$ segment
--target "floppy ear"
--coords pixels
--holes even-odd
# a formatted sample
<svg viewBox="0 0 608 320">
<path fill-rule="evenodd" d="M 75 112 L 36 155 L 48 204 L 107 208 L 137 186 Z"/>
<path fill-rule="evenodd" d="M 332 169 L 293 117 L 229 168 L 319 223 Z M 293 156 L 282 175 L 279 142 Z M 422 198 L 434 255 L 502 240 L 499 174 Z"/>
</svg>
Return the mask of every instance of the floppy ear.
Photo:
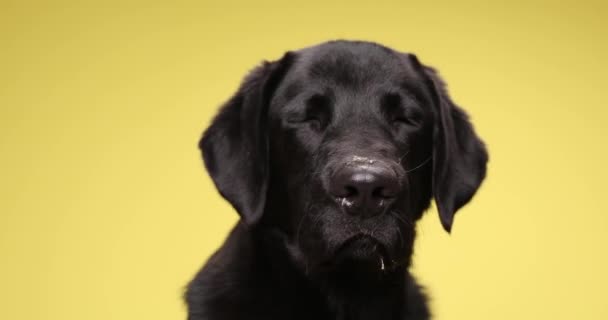
<svg viewBox="0 0 608 320">
<path fill-rule="evenodd" d="M 442 225 L 447 232 L 451 231 L 453 221 L 456 211 L 469 202 L 478 189 L 486 174 L 486 165 L 489 158 L 484 144 L 475 132 L 466 113 L 454 103 L 448 94 L 445 84 L 436 71 L 432 68 L 424 66 L 423 70 L 433 91 L 436 118 L 433 136 L 433 192 Z"/>
<path fill-rule="evenodd" d="M 267 121 L 268 105 L 274 91 L 293 59 L 292 54 L 288 52 L 281 60 L 273 62 L 265 62 L 260 66 L 256 67 L 243 81 L 239 89 L 222 107 L 210 126 L 204 133 L 199 144 L 207 170 L 220 193 L 226 200 L 230 202 L 245 222 L 250 225 L 256 223 L 261 217 L 264 210 L 268 180 L 268 162 Z"/>
</svg>

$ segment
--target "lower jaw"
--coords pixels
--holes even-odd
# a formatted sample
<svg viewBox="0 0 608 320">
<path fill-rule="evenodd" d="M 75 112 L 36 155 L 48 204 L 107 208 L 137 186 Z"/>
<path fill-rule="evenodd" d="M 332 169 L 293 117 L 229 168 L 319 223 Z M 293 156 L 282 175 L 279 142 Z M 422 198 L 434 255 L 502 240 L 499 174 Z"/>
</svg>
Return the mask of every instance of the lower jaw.
<svg viewBox="0 0 608 320">
<path fill-rule="evenodd" d="M 328 269 L 328 275 L 336 281 L 347 283 L 364 284 L 373 284 L 386 278 L 396 271 L 400 264 L 391 259 L 384 248 L 374 240 L 363 238 L 349 243 L 336 254 L 333 258 Z"/>
<path fill-rule="evenodd" d="M 398 256 L 390 255 L 388 249 L 375 239 L 368 236 L 356 236 L 345 242 L 330 258 L 322 260 L 317 263 L 303 263 L 307 267 L 303 270 L 308 277 L 326 282 L 326 281 L 347 283 L 345 282 L 373 285 L 377 283 L 393 277 L 393 275 L 405 274 L 409 265 L 409 256 L 404 252 L 395 252 Z"/>
<path fill-rule="evenodd" d="M 387 262 L 391 260 L 388 257 L 388 253 L 384 246 L 379 243 L 376 239 L 366 235 L 359 236 L 356 236 L 346 241 L 337 251 L 333 258 L 335 265 L 352 265 L 373 270 L 383 271 L 386 270 Z"/>
<path fill-rule="evenodd" d="M 405 267 L 397 265 L 389 269 L 385 264 L 384 269 L 382 269 L 380 257 L 376 259 L 344 259 L 327 272 L 321 275 L 322 284 L 326 291 L 336 296 L 349 297 L 357 301 L 357 297 L 381 297 L 388 294 L 405 279 L 406 273 Z"/>
</svg>

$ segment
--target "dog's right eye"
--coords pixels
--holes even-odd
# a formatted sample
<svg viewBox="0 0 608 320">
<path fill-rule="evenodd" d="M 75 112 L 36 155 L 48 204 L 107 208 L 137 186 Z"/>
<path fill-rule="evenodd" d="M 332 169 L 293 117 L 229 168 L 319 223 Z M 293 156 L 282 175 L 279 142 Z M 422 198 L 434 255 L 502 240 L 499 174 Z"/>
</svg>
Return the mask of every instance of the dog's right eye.
<svg viewBox="0 0 608 320">
<path fill-rule="evenodd" d="M 311 128 L 316 131 L 320 131 L 322 128 L 322 123 L 320 119 L 315 117 L 311 117 L 306 119 L 305 118 L 304 122 L 308 123 Z"/>
<path fill-rule="evenodd" d="M 326 127 L 329 121 L 329 114 L 331 101 L 326 95 L 316 94 L 306 99 L 304 111 L 302 114 L 294 116 L 293 118 L 288 121 L 289 123 L 300 124 L 307 124 L 312 130 L 321 131 Z"/>
<path fill-rule="evenodd" d="M 287 121 L 288 123 L 300 126 L 304 125 L 310 127 L 312 130 L 319 131 L 323 130 L 326 124 L 326 123 L 323 119 L 316 116 L 311 116 L 304 115 L 300 116 L 295 116 L 288 120 Z"/>
</svg>

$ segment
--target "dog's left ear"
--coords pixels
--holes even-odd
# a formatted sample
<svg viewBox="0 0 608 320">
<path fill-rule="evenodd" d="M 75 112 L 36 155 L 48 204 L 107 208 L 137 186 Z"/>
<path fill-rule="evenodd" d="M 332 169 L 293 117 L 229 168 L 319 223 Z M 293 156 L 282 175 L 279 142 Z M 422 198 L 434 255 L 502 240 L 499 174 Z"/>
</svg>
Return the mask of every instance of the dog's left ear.
<svg viewBox="0 0 608 320">
<path fill-rule="evenodd" d="M 253 70 L 243 81 L 239 89 L 222 107 L 210 126 L 204 133 L 199 144 L 207 170 L 220 193 L 236 210 L 244 221 L 249 225 L 255 224 L 261 217 L 265 207 L 268 178 L 268 141 L 267 122 L 268 106 L 275 90 L 293 59 L 293 53 L 287 53 L 281 60 L 273 62 L 265 62 Z"/>
<path fill-rule="evenodd" d="M 484 144 L 477 135 L 466 113 L 454 103 L 448 94 L 445 83 L 434 69 L 420 64 L 413 54 L 412 61 L 419 66 L 427 80 L 427 84 L 432 90 L 435 107 L 435 119 L 433 137 L 433 192 L 442 225 L 447 232 L 451 231 L 455 213 L 473 197 L 486 175 L 486 165 L 489 157 Z"/>
</svg>

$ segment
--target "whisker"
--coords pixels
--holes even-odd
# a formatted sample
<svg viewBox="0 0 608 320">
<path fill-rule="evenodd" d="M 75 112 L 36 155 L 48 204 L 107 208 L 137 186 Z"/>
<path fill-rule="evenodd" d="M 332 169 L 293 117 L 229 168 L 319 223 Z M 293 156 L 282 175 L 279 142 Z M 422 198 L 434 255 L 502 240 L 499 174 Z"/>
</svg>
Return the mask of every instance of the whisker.
<svg viewBox="0 0 608 320">
<path fill-rule="evenodd" d="M 399 236 L 400 244 L 400 245 L 402 249 L 405 245 L 405 240 L 401 231 L 399 227 L 397 226 L 395 226 L 395 227 L 397 231 Z"/>
<path fill-rule="evenodd" d="M 296 230 L 296 243 L 299 244 L 300 240 L 300 235 L 303 224 L 306 218 L 310 216 L 312 212 L 311 206 L 308 206 L 308 207 L 305 214 L 303 215 L 298 224 L 298 226 Z"/>
<path fill-rule="evenodd" d="M 392 210 L 388 212 L 394 217 L 398 219 L 404 223 L 405 224 L 413 227 L 414 225 L 413 223 L 407 220 L 403 217 L 401 217 L 397 211 Z"/>
<path fill-rule="evenodd" d="M 410 150 L 406 151 L 400 158 L 399 156 L 398 164 L 401 164 L 404 158 L 409 154 Z"/>
<path fill-rule="evenodd" d="M 370 234 L 373 238 L 374 233 L 378 228 L 381 224 L 380 221 L 377 221 L 372 229 L 370 233 Z"/>
<path fill-rule="evenodd" d="M 406 170 L 406 174 L 407 173 L 411 172 L 420 168 L 430 161 L 432 158 L 432 156 L 429 156 L 429 157 L 425 159 L 422 163 L 412 169 Z"/>
</svg>

